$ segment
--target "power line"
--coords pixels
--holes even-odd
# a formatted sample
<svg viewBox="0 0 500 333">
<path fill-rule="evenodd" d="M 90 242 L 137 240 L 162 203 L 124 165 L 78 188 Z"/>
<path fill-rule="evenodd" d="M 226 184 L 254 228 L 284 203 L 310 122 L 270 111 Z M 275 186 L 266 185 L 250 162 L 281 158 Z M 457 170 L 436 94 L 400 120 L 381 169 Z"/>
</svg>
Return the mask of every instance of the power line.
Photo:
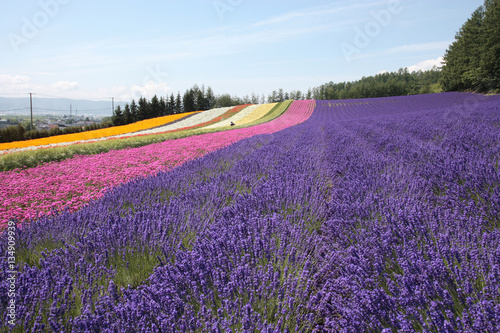
<svg viewBox="0 0 500 333">
<path fill-rule="evenodd" d="M 34 109 L 41 111 L 58 111 L 62 112 L 69 111 L 66 109 L 52 109 L 46 108 L 34 107 Z M 77 109 L 81 112 L 85 112 L 102 111 L 106 111 L 110 109 L 108 108 L 103 108 L 99 109 Z"/>
<path fill-rule="evenodd" d="M 30 92 L 29 95 L 30 93 L 30 102 L 31 118 L 31 128 L 30 126 L 31 133 L 32 133 L 34 129 L 33 126 L 33 114 L 32 97 L 33 93 Z M 33 134 L 29 135 L 32 136 L 32 135 Z"/>
<path fill-rule="evenodd" d="M 8 93 L 0 92 L 0 95 L 25 95 L 25 93 Z"/>
<path fill-rule="evenodd" d="M 0 110 L 0 112 L 7 112 L 16 111 L 29 110 L 29 107 L 23 107 L 25 108 L 14 109 Z"/>
<path fill-rule="evenodd" d="M 109 97 L 97 97 L 84 99 L 80 98 L 73 98 L 65 96 L 60 96 L 45 94 L 41 93 L 37 93 L 37 96 L 42 96 L 55 98 L 66 99 L 78 100 L 95 101 L 102 101 L 109 100 Z"/>
</svg>

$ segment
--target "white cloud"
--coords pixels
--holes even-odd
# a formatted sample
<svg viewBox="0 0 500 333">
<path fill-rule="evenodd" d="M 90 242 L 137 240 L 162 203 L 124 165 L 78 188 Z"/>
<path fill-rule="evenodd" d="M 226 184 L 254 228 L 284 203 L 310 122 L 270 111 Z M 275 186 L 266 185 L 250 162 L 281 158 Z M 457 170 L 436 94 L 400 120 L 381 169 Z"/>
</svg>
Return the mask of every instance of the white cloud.
<svg viewBox="0 0 500 333">
<path fill-rule="evenodd" d="M 65 98 L 91 100 L 96 99 L 100 100 L 109 99 L 113 96 L 115 100 L 128 101 L 132 99 L 137 99 L 140 97 L 151 98 L 155 95 L 160 96 L 165 96 L 173 92 L 172 88 L 164 81 L 160 82 L 152 80 L 149 80 L 141 85 L 123 86 L 114 87 L 110 89 L 103 87 L 94 87 L 90 90 L 84 88 L 78 82 L 64 81 L 63 80 L 52 83 L 35 84 L 32 77 L 24 75 L 16 75 L 0 74 L 0 95 L 12 97 L 12 94 L 27 94 L 32 92 L 40 96 L 45 96 Z"/>
<path fill-rule="evenodd" d="M 442 65 L 443 59 L 444 61 L 443 57 L 439 57 L 436 59 L 431 59 L 422 61 L 414 65 L 408 67 L 409 72 L 417 71 L 421 70 L 424 71 L 432 69 L 434 66 L 439 67 L 443 66 Z"/>
<path fill-rule="evenodd" d="M 449 47 L 450 43 L 449 41 L 444 41 L 440 42 L 435 42 L 415 44 L 404 45 L 396 47 L 391 48 L 385 51 L 385 53 L 390 54 L 404 53 L 417 52 L 426 51 L 445 50 Z"/>
<path fill-rule="evenodd" d="M 16 93 L 20 91 L 24 92 L 33 88 L 34 86 L 32 82 L 32 78 L 28 76 L 24 75 L 16 75 L 0 74 L 0 91 L 5 92 L 12 92 Z"/>
<path fill-rule="evenodd" d="M 342 12 L 350 11 L 359 10 L 371 7 L 376 7 L 382 5 L 387 5 L 387 1 L 382 1 L 378 2 L 361 4 L 357 4 L 345 6 L 340 6 L 337 4 L 326 6 L 318 6 L 291 12 L 281 15 L 275 16 L 269 19 L 258 22 L 253 25 L 254 27 L 258 27 L 276 24 L 280 24 L 298 18 L 302 20 L 305 18 L 314 18 L 319 16 L 323 16 L 331 14 L 336 14 Z"/>
<path fill-rule="evenodd" d="M 51 85 L 51 88 L 55 89 L 57 91 L 68 91 L 75 90 L 79 88 L 79 86 L 78 82 L 59 81 Z"/>
<path fill-rule="evenodd" d="M 169 94 L 174 90 L 164 82 L 159 83 L 151 80 L 144 85 L 134 85 L 131 87 L 115 87 L 112 89 L 112 93 L 115 97 L 115 99 L 125 101 L 136 99 L 143 97 L 149 99 L 156 95 L 160 97 Z"/>
<path fill-rule="evenodd" d="M 441 42 L 434 42 L 414 44 L 410 44 L 393 47 L 377 52 L 362 54 L 356 54 L 351 57 L 354 59 L 358 59 L 358 60 L 370 58 L 378 58 L 383 56 L 387 56 L 412 53 L 413 54 L 421 52 L 438 52 L 443 55 L 445 51 L 449 46 L 451 42 L 447 41 L 443 41 Z"/>
</svg>

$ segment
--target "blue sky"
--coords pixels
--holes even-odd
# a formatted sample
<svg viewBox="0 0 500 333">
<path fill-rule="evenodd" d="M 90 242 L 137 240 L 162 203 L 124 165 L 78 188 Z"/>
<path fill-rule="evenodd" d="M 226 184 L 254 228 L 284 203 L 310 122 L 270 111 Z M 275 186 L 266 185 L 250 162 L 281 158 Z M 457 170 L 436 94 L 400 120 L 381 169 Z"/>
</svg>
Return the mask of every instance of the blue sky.
<svg viewBox="0 0 500 333">
<path fill-rule="evenodd" d="M 216 94 L 227 93 L 234 95 L 267 94 L 276 89 L 303 91 L 330 81 L 337 82 L 354 80 L 385 71 L 394 71 L 400 68 L 427 69 L 438 63 L 458 30 L 483 0 L 381 0 L 326 1 L 322 0 L 183 0 L 121 0 L 66 0 L 10 1 L 2 0 L 2 17 L 0 24 L 0 96 L 23 97 L 31 91 L 42 97 L 64 97 L 68 98 L 128 100 L 139 97 L 183 92 L 194 84 L 211 86 Z"/>
</svg>

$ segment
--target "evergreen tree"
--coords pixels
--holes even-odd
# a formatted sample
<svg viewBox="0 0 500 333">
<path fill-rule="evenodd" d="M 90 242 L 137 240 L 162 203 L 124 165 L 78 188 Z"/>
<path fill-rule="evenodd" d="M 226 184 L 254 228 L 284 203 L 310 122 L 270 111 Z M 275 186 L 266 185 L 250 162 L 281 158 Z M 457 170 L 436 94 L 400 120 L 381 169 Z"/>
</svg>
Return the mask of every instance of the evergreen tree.
<svg viewBox="0 0 500 333">
<path fill-rule="evenodd" d="M 154 95 L 149 104 L 148 112 L 148 116 L 147 119 L 158 117 L 162 115 L 162 110 L 161 106 L 160 101 L 157 96 L 158 95 Z"/>
<path fill-rule="evenodd" d="M 134 122 L 138 121 L 139 117 L 138 116 L 138 109 L 134 99 L 133 99 L 130 106 L 130 110 L 132 122 Z"/>
<path fill-rule="evenodd" d="M 168 97 L 167 98 L 161 97 L 160 100 L 160 106 L 161 114 L 159 115 L 163 116 L 167 115 L 167 111 Z"/>
<path fill-rule="evenodd" d="M 309 88 L 306 96 L 306 100 L 311 100 L 313 95 L 312 94 L 311 88 L 310 90 Z"/>
<path fill-rule="evenodd" d="M 149 113 L 150 115 L 149 108 L 149 104 L 145 97 L 141 97 L 138 101 L 138 113 L 137 111 L 138 116 L 138 120 L 144 120 L 149 118 Z"/>
<path fill-rule="evenodd" d="M 483 70 L 484 80 L 483 85 L 487 86 L 482 90 L 500 90 L 500 0 L 486 0 L 484 5 L 485 11 L 483 29 L 483 39 L 484 47 L 482 51 L 481 66 Z"/>
<path fill-rule="evenodd" d="M 126 104 L 124 108 L 123 115 L 125 124 L 129 124 L 134 122 L 129 104 Z"/>
<path fill-rule="evenodd" d="M 268 96 L 268 103 L 272 103 L 279 102 L 278 97 L 278 92 L 277 94 L 276 90 L 273 90 L 272 94 Z"/>
<path fill-rule="evenodd" d="M 167 114 L 170 115 L 174 114 L 176 108 L 176 104 L 174 95 L 172 92 L 169 98 L 168 106 L 167 110 Z"/>
<path fill-rule="evenodd" d="M 282 88 L 280 88 L 277 95 L 277 102 L 281 102 L 285 100 L 285 97 L 284 92 Z"/>
<path fill-rule="evenodd" d="M 207 110 L 209 109 L 208 102 L 205 97 L 204 89 L 200 89 L 196 91 L 196 109 L 199 110 Z"/>
<path fill-rule="evenodd" d="M 451 44 L 444 57 L 445 66 L 443 68 L 443 75 L 442 82 L 445 90 L 460 90 L 475 89 L 479 84 L 482 70 L 480 68 L 481 54 L 483 47 L 481 32 L 484 14 L 483 7 L 479 7 L 471 16 L 455 36 L 455 41 Z"/>
<path fill-rule="evenodd" d="M 483 6 L 479 7 L 464 24 L 457 33 L 454 41 L 446 51 L 441 82 L 445 90 L 450 91 L 459 90 L 457 91 L 469 90 L 483 92 L 500 90 L 500 0 L 486 0 Z"/>
<path fill-rule="evenodd" d="M 233 106 L 235 105 L 233 100 L 231 96 L 228 94 L 225 94 L 218 96 L 217 100 L 216 107 L 228 107 Z"/>
<path fill-rule="evenodd" d="M 195 93 L 193 89 L 189 89 L 188 91 L 187 89 L 183 97 L 183 108 L 184 112 L 190 112 L 195 111 L 195 106 L 196 108 L 195 101 Z"/>
<path fill-rule="evenodd" d="M 251 104 L 259 104 L 259 99 L 257 95 L 256 96 L 255 92 L 252 92 L 251 97 Z"/>
<path fill-rule="evenodd" d="M 209 86 L 207 89 L 205 98 L 206 96 L 207 105 L 208 109 L 213 109 L 216 103 L 216 97 L 211 87 Z"/>
<path fill-rule="evenodd" d="M 180 113 L 185 112 L 183 109 L 182 101 L 180 92 L 178 92 L 175 103 L 175 112 L 176 114 Z"/>
<path fill-rule="evenodd" d="M 123 112 L 121 109 L 121 106 L 117 106 L 114 111 L 113 113 L 112 120 L 114 126 L 124 125 L 125 124 L 125 120 Z"/>
<path fill-rule="evenodd" d="M 247 95 L 245 95 L 242 100 L 242 104 L 251 104 L 251 100 L 249 96 Z"/>
</svg>

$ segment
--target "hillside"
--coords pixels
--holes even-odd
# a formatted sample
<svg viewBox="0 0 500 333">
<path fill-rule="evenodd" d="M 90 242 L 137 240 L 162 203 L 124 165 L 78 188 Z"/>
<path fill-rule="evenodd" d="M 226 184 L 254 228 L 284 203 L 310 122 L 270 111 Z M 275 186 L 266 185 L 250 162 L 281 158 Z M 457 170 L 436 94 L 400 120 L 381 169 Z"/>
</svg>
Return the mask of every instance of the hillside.
<svg viewBox="0 0 500 333">
<path fill-rule="evenodd" d="M 147 331 L 204 331 L 208 326 L 223 331 L 399 331 L 468 331 L 497 332 L 500 322 L 494 315 L 500 298 L 497 258 L 500 242 L 499 113 L 500 97 L 460 93 L 442 94 L 349 100 L 294 101 L 281 116 L 260 125 L 186 137 L 145 146 L 74 158 L 22 170 L 1 172 L 2 199 L 8 206 L 0 211 L 5 219 L 37 218 L 14 229 L 19 250 L 15 260 L 20 297 L 16 299 L 18 328 L 51 326 L 57 330 L 124 331 L 138 327 Z M 7 251 L 6 232 L 1 236 L 0 251 Z M 0 267 L 9 267 L 5 258 L 0 258 Z M 5 282 L 8 270 L 2 269 L 0 275 Z"/>
</svg>

